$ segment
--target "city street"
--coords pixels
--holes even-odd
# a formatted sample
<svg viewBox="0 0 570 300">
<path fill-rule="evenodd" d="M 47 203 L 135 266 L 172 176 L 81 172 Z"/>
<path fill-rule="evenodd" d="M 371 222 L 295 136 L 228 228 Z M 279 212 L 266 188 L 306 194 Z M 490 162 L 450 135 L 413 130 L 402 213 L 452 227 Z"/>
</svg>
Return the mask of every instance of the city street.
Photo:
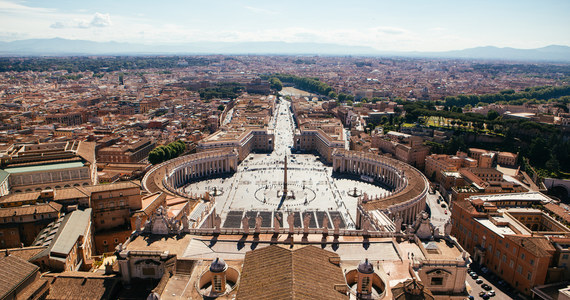
<svg viewBox="0 0 570 300">
<path fill-rule="evenodd" d="M 476 299 L 483 299 L 478 295 L 482 292 L 489 292 L 481 287 L 482 284 L 486 284 L 490 286 L 491 290 L 495 292 L 495 296 L 490 299 L 521 299 L 516 297 L 510 293 L 506 292 L 507 288 L 502 286 L 499 288 L 497 288 L 498 282 L 498 278 L 492 279 L 491 273 L 484 274 L 480 269 L 473 265 L 473 269 L 478 275 L 478 279 L 484 281 L 480 284 L 476 284 L 476 279 L 474 279 L 467 273 L 466 282 L 471 287 L 470 294 Z"/>
<path fill-rule="evenodd" d="M 429 207 L 431 214 L 431 220 L 433 225 L 439 228 L 442 233 L 444 229 L 444 224 L 448 221 L 451 215 L 451 211 L 449 209 L 448 205 L 445 201 L 441 200 L 439 204 L 437 200 L 440 199 L 440 194 L 437 190 L 434 194 L 428 193 L 426 198 L 426 203 Z M 442 208 L 442 204 L 446 206 Z"/>
</svg>

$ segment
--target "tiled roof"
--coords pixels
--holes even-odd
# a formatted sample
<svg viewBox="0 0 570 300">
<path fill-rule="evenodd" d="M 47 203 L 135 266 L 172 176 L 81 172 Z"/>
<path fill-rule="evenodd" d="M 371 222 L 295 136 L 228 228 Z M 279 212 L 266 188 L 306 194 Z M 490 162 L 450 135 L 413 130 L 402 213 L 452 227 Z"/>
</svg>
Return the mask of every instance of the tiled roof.
<svg viewBox="0 0 570 300">
<path fill-rule="evenodd" d="M 51 286 L 49 294 L 46 299 L 85 299 L 114 299 L 118 288 L 119 278 L 112 276 L 98 275 L 97 273 L 89 272 L 64 272 L 57 274 L 50 274 L 45 277 L 50 283 Z"/>
<path fill-rule="evenodd" d="M 47 248 L 48 247 L 42 246 L 32 246 L 30 247 L 18 248 L 8 249 L 4 249 L 0 250 L 0 257 L 4 257 L 10 255 L 18 257 L 23 260 L 30 261 L 33 257 Z"/>
<path fill-rule="evenodd" d="M 121 182 L 112 184 L 98 185 L 86 186 L 82 187 L 89 192 L 93 193 L 98 192 L 108 191 L 129 188 L 140 188 L 140 185 L 132 181 L 124 181 L 126 182 Z"/>
<path fill-rule="evenodd" d="M 40 268 L 26 261 L 12 255 L 0 258 L 0 299 L 3 299 L 15 289 L 19 286 L 30 276 Z"/>
<path fill-rule="evenodd" d="M 312 246 L 308 246 L 292 251 L 277 245 L 273 245 L 246 253 L 237 295 L 237 299 L 349 299 L 346 295 L 342 294 L 334 289 L 335 284 L 347 285 L 341 267 L 330 262 L 329 259 L 338 257 L 337 254 Z"/>
<path fill-rule="evenodd" d="M 570 213 L 560 206 L 556 204 L 551 203 L 547 203 L 549 204 L 544 205 L 545 208 L 563 219 L 565 221 L 570 223 Z"/>
<path fill-rule="evenodd" d="M 506 239 L 510 240 L 514 243 L 519 245 L 524 248 L 535 256 L 538 257 L 544 257 L 551 256 L 551 253 L 555 251 L 554 247 L 546 237 L 530 237 L 511 235 L 509 236 L 505 236 Z"/>
<path fill-rule="evenodd" d="M 436 298 L 433 295 L 430 290 L 424 287 L 423 283 L 410 279 L 399 283 L 392 288 L 393 300 L 432 300 Z"/>
<path fill-rule="evenodd" d="M 10 208 L 0 208 L 0 217 L 23 216 L 28 215 L 49 213 L 53 213 L 53 212 L 57 213 L 61 211 L 63 205 L 53 202 L 45 203 L 27 206 L 14 207 Z"/>
</svg>

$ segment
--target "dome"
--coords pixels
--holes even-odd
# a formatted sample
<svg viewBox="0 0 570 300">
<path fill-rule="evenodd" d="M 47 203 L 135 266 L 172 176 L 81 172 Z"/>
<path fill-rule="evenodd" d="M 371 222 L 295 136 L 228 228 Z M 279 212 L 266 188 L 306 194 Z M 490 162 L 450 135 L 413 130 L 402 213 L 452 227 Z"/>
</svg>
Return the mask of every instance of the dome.
<svg viewBox="0 0 570 300">
<path fill-rule="evenodd" d="M 227 265 L 224 260 L 220 258 L 217 258 L 211 263 L 210 267 L 210 271 L 215 273 L 219 273 L 224 271 L 227 269 Z"/>
<path fill-rule="evenodd" d="M 366 274 L 370 274 L 374 273 L 374 270 L 373 265 L 369 262 L 367 258 L 363 261 L 362 260 L 358 266 L 358 272 Z"/>
</svg>

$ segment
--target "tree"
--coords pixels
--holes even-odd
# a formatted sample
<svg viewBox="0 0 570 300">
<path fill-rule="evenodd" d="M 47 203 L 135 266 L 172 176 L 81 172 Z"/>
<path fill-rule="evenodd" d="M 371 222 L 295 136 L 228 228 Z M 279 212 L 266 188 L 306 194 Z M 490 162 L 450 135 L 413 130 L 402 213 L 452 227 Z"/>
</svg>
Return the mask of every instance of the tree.
<svg viewBox="0 0 570 300">
<path fill-rule="evenodd" d="M 150 163 L 154 165 L 162 162 L 165 160 L 165 153 L 161 147 L 160 146 L 150 151 L 148 160 L 149 160 Z"/>
<path fill-rule="evenodd" d="M 277 91 L 281 91 L 283 87 L 283 85 L 280 79 L 275 77 L 269 78 L 270 88 L 275 90 Z"/>
<path fill-rule="evenodd" d="M 222 111 L 226 108 L 225 107 L 222 103 L 221 105 L 219 105 L 217 109 L 221 111 Z"/>
<path fill-rule="evenodd" d="M 549 171 L 553 172 L 558 173 L 560 168 L 560 164 L 559 162 L 554 155 L 551 155 L 551 157 L 547 162 L 546 160 L 545 166 Z"/>
<path fill-rule="evenodd" d="M 493 110 L 489 110 L 487 114 L 487 119 L 490 120 L 496 120 L 500 115 L 497 111 Z"/>
</svg>

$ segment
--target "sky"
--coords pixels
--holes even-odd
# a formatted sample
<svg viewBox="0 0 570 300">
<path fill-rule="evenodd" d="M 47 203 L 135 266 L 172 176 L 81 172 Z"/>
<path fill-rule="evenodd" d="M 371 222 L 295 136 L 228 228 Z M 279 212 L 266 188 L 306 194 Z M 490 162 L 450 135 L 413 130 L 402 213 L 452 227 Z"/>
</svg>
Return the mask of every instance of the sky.
<svg viewBox="0 0 570 300">
<path fill-rule="evenodd" d="M 527 49 L 555 45 L 570 45 L 570 0 L 475 0 L 471 1 L 413 0 L 328 1 L 312 0 L 265 1 L 241 0 L 165 0 L 157 1 L 135 0 L 105 0 L 89 1 L 67 0 L 0 0 L 0 41 L 9 41 L 42 38 L 63 38 L 106 42 L 110 41 L 162 45 L 209 41 L 222 42 L 274 41 L 295 42 L 311 42 L 370 47 L 382 51 L 447 51 L 482 46 L 510 47 Z"/>
</svg>

